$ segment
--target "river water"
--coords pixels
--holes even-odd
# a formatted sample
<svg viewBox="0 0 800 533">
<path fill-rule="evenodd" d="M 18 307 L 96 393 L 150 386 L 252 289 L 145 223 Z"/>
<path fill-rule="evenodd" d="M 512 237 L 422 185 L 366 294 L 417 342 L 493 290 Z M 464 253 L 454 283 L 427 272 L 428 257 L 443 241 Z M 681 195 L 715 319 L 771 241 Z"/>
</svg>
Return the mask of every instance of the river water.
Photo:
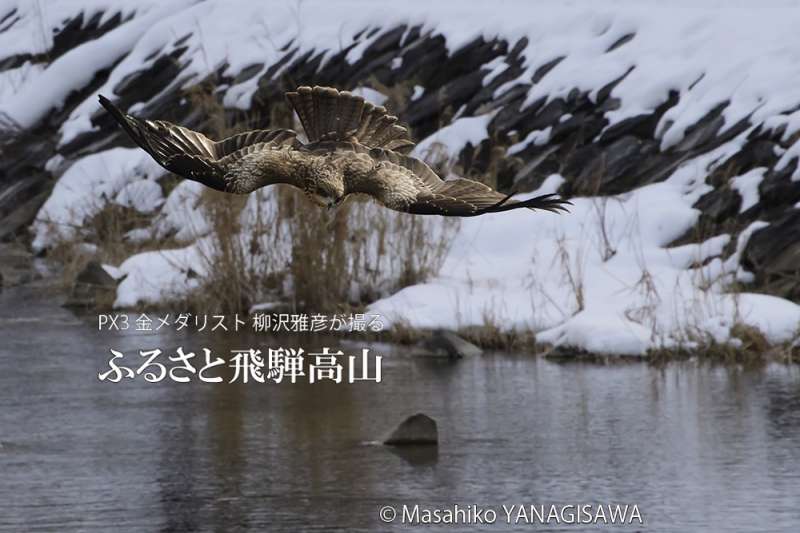
<svg viewBox="0 0 800 533">
<path fill-rule="evenodd" d="M 153 384 L 139 377 L 116 384 L 98 381 L 113 348 L 127 353 L 156 346 L 168 353 L 179 345 L 195 351 L 289 344 L 350 350 L 361 347 L 335 338 L 273 339 L 266 337 L 186 334 L 165 328 L 158 333 L 98 332 L 96 316 L 79 316 L 57 305 L 57 295 L 28 286 L 0 291 L 0 531 L 349 531 L 596 531 L 597 525 L 507 523 L 501 505 L 636 504 L 644 522 L 619 528 L 628 531 L 800 531 L 800 373 L 796 367 L 778 365 L 749 369 L 682 362 L 656 367 L 641 363 L 619 364 L 558 363 L 530 356 L 498 353 L 454 362 L 411 355 L 405 349 L 373 345 L 372 353 L 384 355 L 382 383 L 181 384 L 167 380 Z M 403 504 L 431 509 L 474 505 L 497 511 L 495 524 L 418 526 L 381 523 L 378 510 L 387 504 L 401 511 Z M 439 449 L 404 452 L 373 444 L 404 417 L 422 410 L 439 422 Z"/>
</svg>

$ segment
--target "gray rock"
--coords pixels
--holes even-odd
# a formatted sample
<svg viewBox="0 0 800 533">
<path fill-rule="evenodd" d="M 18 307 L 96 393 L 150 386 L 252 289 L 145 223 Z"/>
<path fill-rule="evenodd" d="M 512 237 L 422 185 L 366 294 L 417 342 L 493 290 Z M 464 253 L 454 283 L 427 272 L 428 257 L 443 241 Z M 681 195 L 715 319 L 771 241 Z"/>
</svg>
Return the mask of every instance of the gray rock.
<svg viewBox="0 0 800 533">
<path fill-rule="evenodd" d="M 566 56 L 559 56 L 539 67 L 534 73 L 532 80 L 534 84 L 540 81 L 554 68 L 563 60 L 564 60 Z"/>
<path fill-rule="evenodd" d="M 566 140 L 577 143 L 582 143 L 591 142 L 592 139 L 601 132 L 608 122 L 605 117 L 577 112 L 573 116 L 566 120 L 561 120 L 552 127 L 549 143 L 554 144 L 560 143 Z"/>
<path fill-rule="evenodd" d="M 527 132 L 532 131 L 529 126 L 530 122 L 545 102 L 545 97 L 541 98 L 524 107 L 522 107 L 528 92 L 531 86 L 525 83 L 518 83 L 500 95 L 499 102 L 495 102 L 495 107 L 499 109 L 491 124 L 494 131 L 500 131 L 507 132 L 511 130 L 516 130 L 523 139 Z"/>
<path fill-rule="evenodd" d="M 99 262 L 95 261 L 90 261 L 77 277 L 67 300 L 64 305 L 68 307 L 98 307 L 111 301 L 114 297 L 117 285 L 117 281 L 105 271 Z"/>
<path fill-rule="evenodd" d="M 434 91 L 428 92 L 415 103 L 412 109 L 407 112 L 408 121 L 412 126 L 432 117 L 437 117 L 444 109 L 449 108 L 455 111 L 463 104 L 467 103 L 474 94 L 481 88 L 484 75 L 479 69 L 464 75 L 454 78 Z"/>
<path fill-rule="evenodd" d="M 246 81 L 259 73 L 264 67 L 264 63 L 255 63 L 243 68 L 235 77 L 232 84 L 237 84 L 242 83 Z"/>
<path fill-rule="evenodd" d="M 800 201 L 800 181 L 795 181 L 791 179 L 797 167 L 796 159 L 781 170 L 772 169 L 766 173 L 764 179 L 759 188 L 760 196 L 759 204 L 765 213 L 764 219 L 771 220 L 780 218 L 789 209 Z"/>
<path fill-rule="evenodd" d="M 0 243 L 0 287 L 13 287 L 33 280 L 33 257 L 28 249 L 17 243 Z"/>
<path fill-rule="evenodd" d="M 800 210 L 794 209 L 772 224 L 753 233 L 744 250 L 742 261 L 742 266 L 756 274 L 756 283 L 768 291 L 791 300 L 800 300 Z"/>
<path fill-rule="evenodd" d="M 564 99 L 560 98 L 556 98 L 540 107 L 535 115 L 530 121 L 526 121 L 525 125 L 526 127 L 524 131 L 527 135 L 530 131 L 546 129 L 551 126 L 557 125 L 562 116 L 572 111 L 566 103 Z"/>
<path fill-rule="evenodd" d="M 438 445 L 438 433 L 436 421 L 422 413 L 417 413 L 404 420 L 383 442 L 385 445 L 396 446 L 421 445 Z"/>
<path fill-rule="evenodd" d="M 686 128 L 684 138 L 673 148 L 677 151 L 685 151 L 697 148 L 713 140 L 725 123 L 722 113 L 728 102 L 717 106 L 691 126 Z M 660 133 L 666 133 L 666 129 Z"/>
<path fill-rule="evenodd" d="M 527 162 L 519 167 L 512 179 L 514 184 L 521 190 L 534 190 L 541 186 L 545 179 L 552 174 L 560 172 L 560 160 L 557 153 L 559 146 L 546 146 L 542 148 L 530 146 L 521 153 L 526 156 Z"/>
<path fill-rule="evenodd" d="M 97 286 L 116 287 L 116 281 L 102 266 L 98 261 L 90 261 L 77 277 L 76 280 L 76 284 L 84 284 Z"/>
<path fill-rule="evenodd" d="M 657 154 L 657 144 L 653 141 L 643 140 L 631 135 L 627 135 L 619 138 L 609 145 L 601 148 L 595 144 L 588 144 L 575 151 L 565 165 L 563 173 L 564 177 L 571 180 L 573 193 L 588 195 L 603 194 L 617 194 L 626 192 L 643 184 L 640 169 Z"/>
<path fill-rule="evenodd" d="M 625 135 L 633 135 L 640 138 L 652 138 L 658 121 L 658 116 L 652 113 L 636 115 L 625 119 L 609 127 L 603 132 L 598 140 L 601 144 L 609 143 Z"/>
<path fill-rule="evenodd" d="M 44 190 L 24 201 L 19 202 L 5 217 L 0 217 L 0 241 L 4 241 L 11 240 L 18 236 L 22 231 L 32 223 L 41 206 L 42 206 L 51 192 L 48 190 Z"/>
<path fill-rule="evenodd" d="M 452 331 L 439 329 L 434 331 L 430 338 L 424 341 L 423 347 L 434 355 L 440 355 L 452 358 L 457 358 L 473 356 L 479 356 L 484 352 L 478 347 L 462 338 Z"/>
<path fill-rule="evenodd" d="M 717 188 L 704 195 L 695 203 L 694 207 L 701 210 L 712 222 L 717 223 L 721 222 L 726 219 L 734 217 L 738 214 L 741 203 L 741 195 L 737 192 L 726 186 Z"/>
<path fill-rule="evenodd" d="M 95 39 L 116 28 L 122 21 L 122 12 L 117 12 L 108 17 L 110 13 L 97 12 L 87 20 L 83 20 L 85 14 L 81 13 L 74 17 L 65 21 L 62 26 L 53 37 L 52 46 L 48 54 L 48 59 L 52 61 L 79 45 Z"/>
<path fill-rule="evenodd" d="M 388 449 L 392 454 L 397 456 L 413 467 L 418 468 L 427 468 L 436 465 L 438 461 L 438 446 L 389 446 Z"/>
<path fill-rule="evenodd" d="M 181 62 L 181 57 L 188 47 L 183 46 L 177 48 L 166 54 L 159 55 L 156 59 L 145 68 L 129 73 L 114 86 L 113 92 L 127 106 L 131 102 L 146 101 L 158 94 L 181 74 L 189 63 Z"/>
<path fill-rule="evenodd" d="M 606 53 L 610 52 L 616 49 L 630 41 L 635 37 L 635 31 L 630 33 L 626 34 L 621 37 L 610 46 L 606 51 Z"/>
</svg>

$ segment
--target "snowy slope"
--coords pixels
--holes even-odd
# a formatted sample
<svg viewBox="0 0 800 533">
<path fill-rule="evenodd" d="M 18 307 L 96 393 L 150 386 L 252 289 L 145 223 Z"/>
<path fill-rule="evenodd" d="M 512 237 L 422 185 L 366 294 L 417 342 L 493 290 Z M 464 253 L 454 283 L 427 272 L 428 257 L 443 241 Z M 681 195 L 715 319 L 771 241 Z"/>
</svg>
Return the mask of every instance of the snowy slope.
<svg viewBox="0 0 800 533">
<path fill-rule="evenodd" d="M 31 59 L 0 73 L 0 113 L 25 128 L 33 128 L 105 69 L 111 69 L 85 98 L 71 104 L 55 141 L 62 148 L 88 135 L 105 131 L 96 123 L 96 93 L 111 95 L 166 54 L 179 52 L 180 69 L 160 94 L 190 88 L 214 71 L 233 81 L 218 89 L 227 109 L 250 109 L 266 75 L 277 81 L 288 66 L 287 49 L 296 49 L 291 59 L 318 57 L 317 73 L 336 60 L 360 66 L 391 29 L 406 25 L 402 39 L 412 40 L 415 25 L 421 34 L 442 35 L 450 57 L 480 36 L 506 39 L 517 51 L 495 54 L 481 66 L 482 83 L 494 102 L 519 101 L 518 115 L 584 94 L 605 121 L 596 138 L 635 118 L 656 113 L 655 148 L 667 156 L 685 149 L 661 181 L 618 195 L 576 199 L 571 215 L 512 212 L 463 221 L 441 273 L 426 283 L 403 289 L 372 304 L 369 310 L 418 327 L 465 327 L 491 320 L 506 328 L 532 328 L 542 341 L 600 352 L 643 354 L 650 348 L 729 340 L 731 327 L 740 322 L 759 327 L 771 342 L 788 342 L 800 332 L 800 306 L 772 296 L 728 292 L 732 281 L 747 283 L 754 278 L 740 264 L 748 238 L 773 221 L 742 217 L 735 234 L 721 231 L 696 244 L 670 246 L 699 221 L 698 200 L 715 189 L 706 177 L 745 148 L 753 136 L 776 131 L 771 166 L 758 166 L 731 178 L 728 187 L 740 200 L 735 217 L 761 207 L 760 189 L 770 173 L 786 172 L 787 183 L 800 180 L 800 58 L 800 2 L 783 1 L 750 3 L 629 0 L 599 2 L 505 1 L 482 3 L 407 1 L 401 9 L 382 2 L 306 0 L 302 2 L 224 0 L 143 2 L 124 9 L 111 2 L 83 0 L 43 4 L 0 0 L 0 58 L 47 52 L 52 31 L 77 14 L 110 16 L 122 9 L 120 25 L 44 64 Z M 140 151 L 115 148 L 71 160 L 33 226 L 35 249 L 81 235 L 76 230 L 108 201 L 146 210 L 148 201 L 156 206 L 152 227 L 130 238 L 175 234 L 188 248 L 167 252 L 169 261 L 141 255 L 121 265 L 129 277 L 120 288 L 118 305 L 134 305 L 193 289 L 195 283 L 180 277 L 210 228 L 196 207 L 198 187 L 184 182 L 164 199 L 153 186 L 160 174 Z M 503 108 L 483 105 L 455 109 L 450 121 L 420 140 L 414 154 L 422 158 L 446 155 L 454 163 L 465 148 L 499 135 L 509 136 L 518 132 L 498 130 Z M 507 155 L 531 158 L 560 141 L 556 130 L 573 118 L 564 113 L 552 123 L 523 131 L 509 142 Z M 712 135 L 722 141 L 707 150 L 695 150 L 703 121 L 718 112 L 722 124 Z M 407 113 L 431 103 L 426 88 L 416 84 Z M 411 43 L 386 64 L 399 72 L 415 45 Z M 570 180 L 553 173 L 538 192 L 553 192 Z M 375 87 L 359 86 L 359 90 L 374 102 L 386 99 Z M 130 101 L 132 112 L 141 111 L 160 95 Z M 432 232 L 440 224 L 429 218 Z"/>
<path fill-rule="evenodd" d="M 526 68 L 520 77 L 497 90 L 498 96 L 516 81 L 528 80 L 538 68 L 558 57 L 565 57 L 526 95 L 529 105 L 539 97 L 556 98 L 574 89 L 597 90 L 635 68 L 612 92 L 624 105 L 606 113 L 612 123 L 655 108 L 673 88 L 684 95 L 679 104 L 667 112 L 658 128 L 665 148 L 680 141 L 686 129 L 720 102 L 731 100 L 724 113 L 727 125 L 749 116 L 756 122 L 789 123 L 788 135 L 800 128 L 800 113 L 782 114 L 798 102 L 796 90 L 800 79 L 796 50 L 797 2 L 761 2 L 756 10 L 740 6 L 720 9 L 722 3 L 662 2 L 643 0 L 574 3 L 509 1 L 468 5 L 412 0 L 391 14 L 381 2 L 343 1 L 266 2 L 169 0 L 164 2 L 140 3 L 130 20 L 97 40 L 73 50 L 40 72 L 32 72 L 17 94 L 0 101 L 0 109 L 25 126 L 33 124 L 47 105 L 58 105 L 70 90 L 87 82 L 84 78 L 125 54 L 99 92 L 109 92 L 120 80 L 152 60 L 153 52 L 167 48 L 178 38 L 189 34 L 186 78 L 178 81 L 186 85 L 223 64 L 234 74 L 255 63 L 275 64 L 286 44 L 296 39 L 302 52 L 308 50 L 328 51 L 328 57 L 348 43 L 365 28 L 399 24 L 420 24 L 445 36 L 448 49 L 455 50 L 478 35 L 503 36 L 511 40 L 527 37 Z M 1 35 L 0 46 L 6 56 L 28 49 L 36 52 L 42 48 L 31 29 L 36 17 L 29 2 L 6 1 L 0 13 L 14 6 L 23 11 L 28 25 L 19 24 Z M 85 1 L 57 3 L 43 7 L 42 33 L 72 12 L 99 10 L 114 3 Z M 64 142 L 89 125 L 87 116 L 96 110 L 95 98 L 90 98 L 74 111 L 64 127 Z M 249 95 L 256 87 L 236 88 L 230 104 L 249 107 Z M 351 63 L 357 61 L 371 38 L 361 38 L 346 56 Z M 614 44 L 634 33 L 633 40 L 607 53 Z"/>
<path fill-rule="evenodd" d="M 369 310 L 414 327 L 440 327 L 456 329 L 492 323 L 503 329 L 536 330 L 539 342 L 582 348 L 590 352 L 641 355 L 651 348 L 692 347 L 703 342 L 730 342 L 730 328 L 739 322 L 756 326 L 772 342 L 779 343 L 795 338 L 800 320 L 800 306 L 780 298 L 758 294 L 725 292 L 733 281 L 749 281 L 750 275 L 739 267 L 737 253 L 725 260 L 719 258 L 730 237 L 722 235 L 701 243 L 670 248 L 668 244 L 692 226 L 698 214 L 690 206 L 692 174 L 678 173 L 666 182 L 643 187 L 632 193 L 612 198 L 575 199 L 570 215 L 535 214 L 517 211 L 465 220 L 455 240 L 455 245 L 440 275 L 424 284 L 409 287 L 370 306 Z M 750 232 L 741 235 L 736 249 L 742 249 Z M 602 234 L 604 226 L 609 238 L 605 241 Z M 689 268 L 706 262 L 705 267 Z"/>
</svg>

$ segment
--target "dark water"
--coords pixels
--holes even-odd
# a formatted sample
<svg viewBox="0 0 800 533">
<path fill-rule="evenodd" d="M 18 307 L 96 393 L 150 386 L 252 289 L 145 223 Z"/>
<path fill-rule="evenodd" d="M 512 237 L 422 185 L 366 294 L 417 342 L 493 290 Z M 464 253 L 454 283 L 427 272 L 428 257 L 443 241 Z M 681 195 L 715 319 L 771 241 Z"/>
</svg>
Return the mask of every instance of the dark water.
<svg viewBox="0 0 800 533">
<path fill-rule="evenodd" d="M 97 373 L 105 369 L 110 347 L 127 352 L 143 348 L 223 348 L 277 344 L 267 338 L 188 336 L 175 333 L 127 335 L 96 332 L 92 319 L 81 319 L 52 303 L 53 297 L 27 289 L 11 289 L 0 294 L 0 531 L 402 531 L 598 530 L 599 526 L 506 524 L 501 505 L 618 503 L 637 504 L 645 524 L 619 528 L 628 531 L 800 531 L 800 374 L 795 366 L 748 370 L 681 363 L 657 369 L 643 364 L 612 365 L 560 364 L 530 357 L 497 354 L 452 363 L 416 357 L 376 346 L 373 351 L 385 355 L 383 383 L 329 384 L 260 384 L 146 383 L 142 378 L 117 384 L 98 382 Z M 480 526 L 389 526 L 379 521 L 378 508 L 405 504 L 447 508 L 475 504 L 498 511 L 496 524 Z M 421 410 L 438 419 L 441 442 L 437 453 L 402 454 L 374 443 L 400 419 Z M 337 340 L 299 339 L 308 349 L 323 345 L 352 350 Z"/>
</svg>

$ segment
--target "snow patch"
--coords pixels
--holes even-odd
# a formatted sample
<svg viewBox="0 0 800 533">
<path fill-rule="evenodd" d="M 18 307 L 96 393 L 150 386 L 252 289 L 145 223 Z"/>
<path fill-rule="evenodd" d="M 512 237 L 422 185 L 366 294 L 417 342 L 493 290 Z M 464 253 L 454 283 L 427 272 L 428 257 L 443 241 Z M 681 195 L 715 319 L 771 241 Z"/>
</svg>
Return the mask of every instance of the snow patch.
<svg viewBox="0 0 800 533">
<path fill-rule="evenodd" d="M 188 293 L 198 287 L 204 271 L 204 253 L 209 253 L 209 244 L 207 240 L 201 240 L 183 248 L 140 253 L 129 258 L 120 265 L 118 270 L 124 278 L 117 288 L 117 296 L 113 305 L 116 308 L 127 308 L 139 305 L 156 304 L 172 297 L 177 297 Z"/>
<path fill-rule="evenodd" d="M 171 192 L 154 222 L 153 227 L 158 238 L 164 238 L 171 236 L 181 242 L 187 242 L 208 234 L 213 229 L 200 203 L 202 193 L 205 188 L 201 183 L 185 180 L 179 183 Z"/>
<path fill-rule="evenodd" d="M 548 126 L 547 128 L 540 130 L 533 130 L 521 141 L 509 147 L 508 154 L 513 155 L 522 151 L 530 145 L 541 146 L 547 144 L 549 141 L 552 130 L 552 126 Z"/>
<path fill-rule="evenodd" d="M 52 193 L 40 209 L 32 226 L 34 237 L 32 244 L 34 250 L 40 251 L 61 241 L 79 237 L 83 226 L 89 219 L 98 213 L 130 183 L 144 179 L 154 179 L 163 173 L 163 169 L 154 162 L 147 153 L 137 148 L 114 148 L 81 158 L 66 171 L 57 182 Z"/>
<path fill-rule="evenodd" d="M 164 201 L 164 199 L 161 187 L 155 181 L 149 180 L 139 180 L 126 185 L 120 190 L 115 199 L 115 202 L 123 206 L 130 207 L 142 213 L 150 213 L 158 209 Z"/>
<path fill-rule="evenodd" d="M 456 157 L 467 144 L 477 146 L 488 137 L 488 126 L 494 116 L 494 112 L 478 116 L 459 118 L 418 143 L 412 152 L 412 156 L 424 159 L 431 156 L 442 152 L 451 158 Z"/>
<path fill-rule="evenodd" d="M 730 179 L 730 186 L 740 194 L 742 201 L 739 211 L 741 213 L 756 205 L 759 201 L 759 185 L 763 180 L 765 172 L 769 169 L 763 167 L 758 167 L 742 175 Z"/>
<path fill-rule="evenodd" d="M 356 95 L 364 98 L 364 100 L 377 106 L 381 106 L 387 101 L 388 97 L 382 93 L 374 89 L 367 87 L 357 87 L 351 92 Z"/>
</svg>

